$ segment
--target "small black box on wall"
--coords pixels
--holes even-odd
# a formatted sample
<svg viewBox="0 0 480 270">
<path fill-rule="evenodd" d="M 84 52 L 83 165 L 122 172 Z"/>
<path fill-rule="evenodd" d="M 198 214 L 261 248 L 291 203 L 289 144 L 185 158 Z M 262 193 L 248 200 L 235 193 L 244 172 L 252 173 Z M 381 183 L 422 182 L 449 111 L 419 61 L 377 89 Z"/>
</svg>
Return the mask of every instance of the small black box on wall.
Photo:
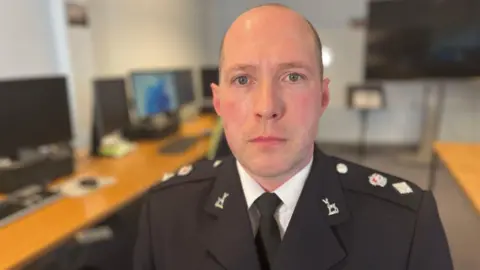
<svg viewBox="0 0 480 270">
<path fill-rule="evenodd" d="M 363 84 L 365 85 L 358 84 L 360 85 L 352 85 L 348 87 L 347 104 L 350 109 L 363 110 L 375 110 L 382 109 L 386 107 L 386 100 L 384 91 L 382 86 L 377 84 Z"/>
</svg>

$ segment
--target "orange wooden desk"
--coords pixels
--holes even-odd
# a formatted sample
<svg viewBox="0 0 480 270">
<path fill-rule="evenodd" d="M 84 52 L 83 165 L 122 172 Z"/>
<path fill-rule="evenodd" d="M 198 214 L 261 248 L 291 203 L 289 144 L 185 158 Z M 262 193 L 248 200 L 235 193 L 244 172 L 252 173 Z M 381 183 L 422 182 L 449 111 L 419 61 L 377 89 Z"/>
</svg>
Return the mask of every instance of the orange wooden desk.
<svg viewBox="0 0 480 270">
<path fill-rule="evenodd" d="M 173 171 L 186 164 L 193 162 L 206 154 L 208 149 L 208 138 L 203 139 L 185 153 L 177 155 L 158 155 L 157 148 L 171 138 L 160 141 L 141 143 L 136 151 L 120 159 L 96 159 L 84 158 L 78 160 L 77 172 L 71 177 L 83 175 L 112 176 L 116 178 L 117 184 L 97 190 L 82 198 L 64 198 L 8 225 L 0 229 L 0 269 L 10 269 L 22 266 L 54 248 L 80 230 L 98 221 L 116 211 L 121 207 L 139 196 L 158 181 L 166 172 Z M 180 134 L 197 134 L 205 128 L 212 128 L 216 119 L 212 117 L 203 117 L 183 125 Z"/>
<path fill-rule="evenodd" d="M 480 143 L 470 144 L 472 143 L 457 143 L 439 142 L 433 145 L 438 157 L 445 165 L 461 188 L 462 188 L 477 210 L 480 214 Z"/>
</svg>

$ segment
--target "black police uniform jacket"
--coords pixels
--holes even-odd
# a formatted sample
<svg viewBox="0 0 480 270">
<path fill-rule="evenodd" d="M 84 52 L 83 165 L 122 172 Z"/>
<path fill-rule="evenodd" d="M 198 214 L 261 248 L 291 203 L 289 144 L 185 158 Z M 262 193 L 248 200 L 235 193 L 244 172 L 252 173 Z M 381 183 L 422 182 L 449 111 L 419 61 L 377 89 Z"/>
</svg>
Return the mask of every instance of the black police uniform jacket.
<svg viewBox="0 0 480 270">
<path fill-rule="evenodd" d="M 345 270 L 349 269 L 382 270 L 448 270 L 453 268 L 448 245 L 432 193 L 423 191 L 413 184 L 402 179 L 329 156 L 316 148 L 312 167 L 276 257 L 272 270 Z M 234 157 L 228 157 L 219 162 L 204 161 L 194 164 L 191 172 L 185 169 L 176 176 L 152 188 L 148 193 L 140 218 L 138 239 L 135 247 L 134 270 L 191 270 L 195 269 L 210 270 L 260 270 L 254 239 L 246 204 Z M 377 172 L 388 179 L 385 187 L 370 184 L 368 177 Z M 392 184 L 406 182 L 412 189 L 411 193 L 401 194 Z"/>
</svg>

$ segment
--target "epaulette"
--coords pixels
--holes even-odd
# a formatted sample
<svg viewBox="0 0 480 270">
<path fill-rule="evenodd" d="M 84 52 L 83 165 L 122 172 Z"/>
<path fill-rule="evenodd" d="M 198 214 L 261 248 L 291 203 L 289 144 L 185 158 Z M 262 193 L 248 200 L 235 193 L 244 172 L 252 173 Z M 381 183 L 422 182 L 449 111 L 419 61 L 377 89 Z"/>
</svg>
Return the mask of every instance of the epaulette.
<svg viewBox="0 0 480 270">
<path fill-rule="evenodd" d="M 420 206 L 424 191 L 418 186 L 411 182 L 387 173 L 376 170 L 334 157 L 339 175 L 344 189 L 376 197 L 383 200 L 402 206 L 406 207 L 414 211 L 418 210 Z"/>
<path fill-rule="evenodd" d="M 151 191 L 163 190 L 163 189 L 184 184 L 188 183 L 192 183 L 204 180 L 210 179 L 215 176 L 217 171 L 215 167 L 218 167 L 222 161 L 218 160 L 214 161 L 210 160 L 202 160 L 191 164 L 185 165 L 181 167 L 175 172 L 168 172 L 164 174 L 162 179 L 155 186 L 151 188 Z"/>
</svg>

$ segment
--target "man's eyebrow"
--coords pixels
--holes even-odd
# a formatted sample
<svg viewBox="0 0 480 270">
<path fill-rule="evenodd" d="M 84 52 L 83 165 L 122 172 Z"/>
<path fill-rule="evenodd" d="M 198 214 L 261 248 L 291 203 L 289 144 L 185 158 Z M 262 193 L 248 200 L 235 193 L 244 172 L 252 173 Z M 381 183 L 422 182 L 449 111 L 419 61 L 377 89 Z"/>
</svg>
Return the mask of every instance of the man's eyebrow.
<svg viewBox="0 0 480 270">
<path fill-rule="evenodd" d="M 305 69 L 309 72 L 313 72 L 313 70 L 311 66 L 304 62 L 298 61 L 294 61 L 292 62 L 288 62 L 279 64 L 278 69 L 281 70 L 296 68 L 300 68 Z"/>
<path fill-rule="evenodd" d="M 232 66 L 225 70 L 227 74 L 232 72 L 235 71 L 240 71 L 252 69 L 256 69 L 257 68 L 253 65 L 249 64 L 237 64 Z"/>
</svg>

